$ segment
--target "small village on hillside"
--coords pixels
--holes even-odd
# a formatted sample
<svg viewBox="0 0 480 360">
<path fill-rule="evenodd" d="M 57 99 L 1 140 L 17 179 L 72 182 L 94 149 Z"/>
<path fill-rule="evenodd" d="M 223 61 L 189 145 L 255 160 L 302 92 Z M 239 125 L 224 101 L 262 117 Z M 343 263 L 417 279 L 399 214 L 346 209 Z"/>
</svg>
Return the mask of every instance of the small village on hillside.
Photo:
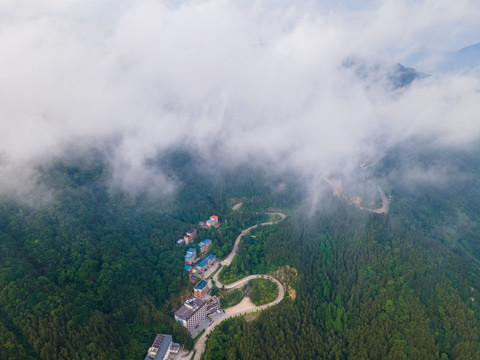
<svg viewBox="0 0 480 360">
<path fill-rule="evenodd" d="M 212 244 L 212 240 L 207 238 L 198 243 L 199 253 L 196 248 L 192 247 L 188 248 L 184 257 L 185 263 L 184 270 L 188 272 L 190 281 L 194 283 L 198 282 L 194 288 L 194 293 L 192 297 L 185 301 L 183 305 L 174 313 L 175 319 L 178 323 L 189 331 L 192 337 L 196 336 L 210 325 L 211 323 L 224 316 L 224 311 L 220 311 L 220 299 L 216 296 L 211 296 L 210 292 L 212 285 L 211 280 L 207 280 L 210 276 L 217 268 L 217 258 L 215 254 L 210 254 L 210 248 Z M 180 357 L 180 345 L 173 342 L 172 336 L 167 334 L 158 334 L 148 351 L 145 360 L 173 360 Z M 182 239 L 175 241 L 178 246 L 193 244 L 197 235 L 197 229 L 192 228 L 186 232 Z M 207 229 L 213 227 L 219 227 L 218 216 L 212 215 L 207 221 L 199 221 L 199 227 Z"/>
</svg>

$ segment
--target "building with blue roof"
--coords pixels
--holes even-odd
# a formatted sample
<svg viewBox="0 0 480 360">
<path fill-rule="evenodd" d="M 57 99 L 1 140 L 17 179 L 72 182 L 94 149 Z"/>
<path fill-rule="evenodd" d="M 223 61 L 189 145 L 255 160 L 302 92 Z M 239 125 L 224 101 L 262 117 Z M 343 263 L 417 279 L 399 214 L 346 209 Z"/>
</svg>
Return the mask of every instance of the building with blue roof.
<svg viewBox="0 0 480 360">
<path fill-rule="evenodd" d="M 208 260 L 209 259 L 205 258 L 196 264 L 197 269 L 200 271 L 205 271 L 209 265 Z"/>
<path fill-rule="evenodd" d="M 212 254 L 209 255 L 196 264 L 197 269 L 202 272 L 209 268 L 216 260 L 216 255 Z"/>
<path fill-rule="evenodd" d="M 212 263 L 216 260 L 216 256 L 215 254 L 211 254 L 207 256 L 206 259 L 208 259 L 209 262 Z"/>
<path fill-rule="evenodd" d="M 201 280 L 195 287 L 194 289 L 194 293 L 195 297 L 197 297 L 201 299 L 206 295 L 207 295 L 210 289 L 207 282 L 205 280 Z"/>
<path fill-rule="evenodd" d="M 205 280 L 201 280 L 195 287 L 194 289 L 197 290 L 201 290 L 207 286 L 208 284 Z"/>
<path fill-rule="evenodd" d="M 212 243 L 212 240 L 207 238 L 199 243 L 200 251 L 202 253 L 208 252 L 210 247 Z"/>
<path fill-rule="evenodd" d="M 185 265 L 184 268 L 184 270 L 189 271 L 193 268 L 192 267 L 191 265 Z"/>
<path fill-rule="evenodd" d="M 189 252 L 187 252 L 184 258 L 185 258 L 185 264 L 191 264 L 195 261 L 196 257 L 195 253 Z"/>
</svg>

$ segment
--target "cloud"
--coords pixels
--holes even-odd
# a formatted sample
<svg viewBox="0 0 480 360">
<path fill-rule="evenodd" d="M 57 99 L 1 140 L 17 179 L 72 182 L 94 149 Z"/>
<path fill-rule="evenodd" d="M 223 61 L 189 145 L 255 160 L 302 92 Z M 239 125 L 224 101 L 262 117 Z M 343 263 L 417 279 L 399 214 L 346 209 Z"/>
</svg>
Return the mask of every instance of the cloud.
<svg viewBox="0 0 480 360">
<path fill-rule="evenodd" d="M 354 7 L 349 3 L 341 7 L 328 0 L 319 4 L 308 1 L 298 3 L 263 1 L 244 2 L 221 0 L 187 1 L 52 1 L 5 0 L 0 5 L 0 186 L 7 192 L 33 186 L 36 166 L 47 162 L 73 144 L 92 147 L 117 138 L 111 159 L 116 185 L 137 191 L 154 183 L 171 193 L 173 183 L 159 172 L 153 172 L 144 162 L 163 149 L 187 145 L 204 155 L 213 154 L 230 164 L 254 159 L 259 163 L 302 172 L 314 178 L 318 172 L 349 171 L 369 157 L 378 157 L 389 148 L 412 137 L 422 136 L 444 146 L 457 146 L 478 140 L 480 133 L 479 79 L 465 76 L 431 77 L 413 83 L 405 89 L 391 90 L 386 84 L 389 66 L 408 59 L 423 46 L 442 51 L 478 33 L 479 4 L 465 0 L 453 4 L 448 1 L 367 1 Z M 369 71 L 362 77 L 342 64 L 352 56 L 368 65 Z M 372 82 L 370 78 L 386 80 Z"/>
</svg>

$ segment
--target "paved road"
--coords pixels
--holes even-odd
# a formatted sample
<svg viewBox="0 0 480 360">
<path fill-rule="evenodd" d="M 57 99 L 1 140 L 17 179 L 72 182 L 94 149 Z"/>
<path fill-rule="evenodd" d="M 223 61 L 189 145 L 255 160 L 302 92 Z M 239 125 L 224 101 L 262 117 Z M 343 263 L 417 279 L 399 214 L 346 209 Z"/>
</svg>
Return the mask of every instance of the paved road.
<svg viewBox="0 0 480 360">
<path fill-rule="evenodd" d="M 266 308 L 278 304 L 284 297 L 285 293 L 283 285 L 275 278 L 269 275 L 259 275 L 251 275 L 243 278 L 231 284 L 225 285 L 225 289 L 231 289 L 241 287 L 250 280 L 258 278 L 265 278 L 273 281 L 277 284 L 279 291 L 277 298 L 272 302 L 259 306 L 257 306 L 251 302 L 250 298 L 246 297 L 238 304 L 225 310 L 226 315 L 222 318 L 211 325 L 196 342 L 194 348 L 196 352 L 194 360 L 200 360 L 201 356 L 205 349 L 207 337 L 214 329 L 217 326 L 223 321 L 235 316 L 243 315 L 249 313 L 265 309 Z"/>
<path fill-rule="evenodd" d="M 194 348 L 196 352 L 194 360 L 200 360 L 205 349 L 207 337 L 214 329 L 219 324 L 223 321 L 232 317 L 249 313 L 261 310 L 279 303 L 284 298 L 285 292 L 283 285 L 275 278 L 269 275 L 264 275 L 259 274 L 255 275 L 249 275 L 231 284 L 225 285 L 225 289 L 231 289 L 241 287 L 246 283 L 252 279 L 259 278 L 264 278 L 272 280 L 277 284 L 279 291 L 277 298 L 272 302 L 259 306 L 252 303 L 250 299 L 246 297 L 238 304 L 225 310 L 226 315 L 218 321 L 211 324 L 197 341 L 195 344 Z M 234 247 L 232 251 L 220 264 L 226 266 L 230 265 L 238 250 L 238 246 L 243 236 L 248 233 L 251 229 L 256 228 L 258 225 L 254 225 L 242 231 L 235 241 Z M 276 214 L 282 218 L 278 221 L 267 222 L 260 224 L 262 226 L 274 225 L 286 218 L 285 214 L 278 212 L 266 213 L 271 216 Z M 218 279 L 219 270 L 213 277 L 218 287 L 222 287 L 223 285 Z"/>
<path fill-rule="evenodd" d="M 239 209 L 243 204 L 242 202 L 235 204 L 232 208 L 233 211 L 235 211 Z"/>
<path fill-rule="evenodd" d="M 386 213 L 389 211 L 389 200 L 385 194 L 385 193 L 381 187 L 377 185 L 377 187 L 382 199 L 382 205 L 381 207 L 376 209 L 372 209 L 368 208 L 360 207 L 360 209 L 379 214 Z"/>
<path fill-rule="evenodd" d="M 382 213 L 387 213 L 389 210 L 389 200 L 385 194 L 385 193 L 381 187 L 377 185 L 377 188 L 381 196 L 382 200 L 382 205 L 380 208 L 374 209 L 367 208 L 359 206 L 358 206 L 360 209 L 375 213 L 381 214 Z M 341 181 L 337 180 L 333 181 L 326 177 L 323 177 L 324 180 L 330 184 L 333 189 L 335 195 L 339 198 L 341 198 L 342 190 L 341 185 Z"/>
</svg>

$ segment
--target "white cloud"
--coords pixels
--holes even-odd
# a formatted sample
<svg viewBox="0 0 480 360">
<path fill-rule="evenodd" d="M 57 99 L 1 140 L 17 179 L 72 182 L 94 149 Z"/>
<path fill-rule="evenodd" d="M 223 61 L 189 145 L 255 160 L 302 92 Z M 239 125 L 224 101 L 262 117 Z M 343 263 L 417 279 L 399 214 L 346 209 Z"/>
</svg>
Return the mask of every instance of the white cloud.
<svg viewBox="0 0 480 360">
<path fill-rule="evenodd" d="M 402 61 L 423 47 L 445 50 L 478 32 L 479 5 L 472 1 L 403 1 L 365 2 L 356 8 L 333 6 L 332 2 L 288 4 L 263 1 L 245 2 L 220 0 L 173 2 L 152 1 L 6 1 L 0 3 L 0 150 L 1 157 L 0 184 L 14 177 L 28 179 L 34 175 L 34 166 L 60 154 L 72 141 L 90 146 L 113 137 L 121 139 L 112 160 L 122 186 L 146 186 L 152 175 L 142 162 L 159 149 L 188 143 L 207 154 L 213 145 L 231 161 L 255 158 L 289 167 L 315 172 L 319 167 L 324 171 L 342 166 L 354 166 L 369 154 L 378 153 L 412 136 L 433 136 L 439 144 L 456 145 L 477 140 L 480 134 L 478 79 L 464 77 L 430 78 L 413 84 L 409 89 L 392 94 L 381 84 L 367 85 L 340 64 L 353 55 L 371 65 Z M 155 174 L 159 184 L 169 183 L 161 174 Z M 9 191 L 16 185 L 2 186 Z M 464 22 L 475 26 L 456 26 Z"/>
</svg>

